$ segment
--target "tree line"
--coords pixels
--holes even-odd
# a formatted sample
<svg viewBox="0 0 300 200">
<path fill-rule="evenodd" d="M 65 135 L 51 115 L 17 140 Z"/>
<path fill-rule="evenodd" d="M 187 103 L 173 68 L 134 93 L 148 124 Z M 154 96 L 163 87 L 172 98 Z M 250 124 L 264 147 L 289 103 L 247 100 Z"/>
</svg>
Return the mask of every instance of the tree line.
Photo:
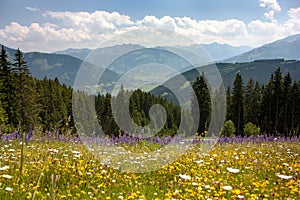
<svg viewBox="0 0 300 200">
<path fill-rule="evenodd" d="M 174 135 L 177 133 L 181 120 L 181 111 L 180 107 L 169 102 L 164 98 L 150 94 L 149 92 L 145 92 L 139 89 L 133 91 L 122 89 L 116 96 L 108 93 L 105 94 L 89 95 L 82 91 L 79 91 L 73 94 L 73 110 L 75 111 L 77 130 L 87 135 L 103 133 L 110 136 L 117 136 L 121 134 L 141 134 L 143 130 L 145 134 L 149 131 L 144 129 L 148 124 L 151 134 L 160 135 Z M 164 110 L 160 109 L 157 109 L 151 112 L 151 107 L 157 104 L 163 106 Z M 162 121 L 165 114 L 166 121 L 163 125 Z M 136 126 L 132 126 L 133 122 Z"/>
<path fill-rule="evenodd" d="M 236 135 L 242 135 L 242 136 L 251 134 L 251 129 L 249 134 L 249 128 L 253 126 L 252 131 L 258 133 L 257 129 L 262 133 L 275 136 L 281 135 L 287 136 L 285 137 L 299 135 L 300 117 L 300 81 L 293 81 L 289 73 L 284 76 L 278 67 L 273 74 L 271 74 L 269 81 L 266 85 L 260 84 L 256 81 L 256 83 L 252 78 L 244 85 L 241 74 L 237 73 L 233 84 L 233 88 L 228 87 L 226 94 L 227 102 L 227 113 L 226 117 L 227 121 L 233 122 Z"/>
<path fill-rule="evenodd" d="M 222 129 L 221 134 L 225 136 L 232 136 L 236 135 L 243 136 L 248 136 L 261 134 L 265 134 L 275 136 L 283 136 L 287 137 L 298 136 L 300 135 L 299 129 L 300 123 L 300 81 L 293 81 L 289 73 L 284 76 L 278 67 L 273 74 L 271 74 L 269 81 L 266 85 L 259 83 L 250 78 L 246 84 L 243 81 L 241 74 L 237 73 L 233 83 L 233 87 L 228 86 L 226 93 L 226 121 Z M 201 74 L 193 83 L 193 87 L 195 94 L 192 98 L 192 114 L 194 121 L 199 112 L 194 109 L 197 105 L 200 112 L 200 116 L 197 120 L 198 124 L 197 134 L 203 136 L 207 134 L 208 127 L 210 124 L 212 108 L 214 105 L 214 109 L 218 108 L 218 102 L 213 102 L 210 96 L 210 91 L 204 74 Z M 217 126 L 217 125 L 212 122 L 212 126 Z M 218 127 L 216 132 L 220 132 Z M 223 91 L 221 90 L 216 93 Z"/>
</svg>

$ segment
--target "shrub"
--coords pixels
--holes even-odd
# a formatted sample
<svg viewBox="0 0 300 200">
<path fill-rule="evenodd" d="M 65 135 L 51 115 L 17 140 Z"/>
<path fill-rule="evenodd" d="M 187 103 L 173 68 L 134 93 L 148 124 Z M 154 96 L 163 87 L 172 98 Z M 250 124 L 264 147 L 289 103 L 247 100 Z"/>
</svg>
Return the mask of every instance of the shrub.
<svg viewBox="0 0 300 200">
<path fill-rule="evenodd" d="M 221 136 L 225 136 L 230 137 L 235 135 L 236 131 L 234 123 L 230 120 L 228 120 L 228 122 L 227 120 L 223 126 L 221 134 Z"/>
<path fill-rule="evenodd" d="M 244 134 L 249 137 L 250 136 L 256 136 L 260 134 L 260 128 L 252 123 L 250 122 L 248 122 L 244 127 Z"/>
</svg>

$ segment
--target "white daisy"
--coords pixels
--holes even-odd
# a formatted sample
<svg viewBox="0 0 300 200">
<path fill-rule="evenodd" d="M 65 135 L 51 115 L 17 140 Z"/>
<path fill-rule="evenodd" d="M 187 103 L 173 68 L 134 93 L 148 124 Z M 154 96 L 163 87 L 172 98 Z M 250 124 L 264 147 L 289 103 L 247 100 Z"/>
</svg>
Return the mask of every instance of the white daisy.
<svg viewBox="0 0 300 200">
<path fill-rule="evenodd" d="M 293 178 L 293 176 L 289 176 L 278 174 L 277 175 L 278 177 L 282 179 L 286 179 L 287 180 Z"/>
<path fill-rule="evenodd" d="M 190 180 L 191 180 L 191 176 L 187 175 L 179 174 L 179 177 L 183 179 Z"/>
<path fill-rule="evenodd" d="M 225 190 L 229 190 L 227 191 L 232 190 L 232 186 L 223 186 L 224 191 Z"/>
<path fill-rule="evenodd" d="M 226 168 L 229 172 L 233 173 L 237 173 L 241 170 L 233 168 L 229 167 Z"/>
<path fill-rule="evenodd" d="M 0 171 L 3 171 L 9 169 L 9 166 L 4 166 L 0 168 Z"/>
<path fill-rule="evenodd" d="M 4 178 L 11 179 L 13 177 L 11 175 L 3 174 L 2 177 Z"/>
<path fill-rule="evenodd" d="M 9 191 L 13 191 L 13 188 L 9 187 L 6 187 L 5 190 L 11 192 Z"/>
</svg>

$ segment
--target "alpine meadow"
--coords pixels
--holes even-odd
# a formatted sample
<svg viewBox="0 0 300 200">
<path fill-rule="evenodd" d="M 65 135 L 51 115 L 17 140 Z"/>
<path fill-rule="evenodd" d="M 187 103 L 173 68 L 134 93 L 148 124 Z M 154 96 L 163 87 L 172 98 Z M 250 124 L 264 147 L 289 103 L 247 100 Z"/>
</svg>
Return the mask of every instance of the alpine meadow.
<svg viewBox="0 0 300 200">
<path fill-rule="evenodd" d="M 296 200 L 300 198 L 300 6 L 298 0 L 257 0 L 242 2 L 232 0 L 188 1 L 174 0 L 170 1 L 118 0 L 38 1 L 3 0 L 0 7 L 0 200 L 26 199 L 31 200 L 89 200 L 203 200 L 249 199 L 254 200 L 278 199 Z"/>
</svg>

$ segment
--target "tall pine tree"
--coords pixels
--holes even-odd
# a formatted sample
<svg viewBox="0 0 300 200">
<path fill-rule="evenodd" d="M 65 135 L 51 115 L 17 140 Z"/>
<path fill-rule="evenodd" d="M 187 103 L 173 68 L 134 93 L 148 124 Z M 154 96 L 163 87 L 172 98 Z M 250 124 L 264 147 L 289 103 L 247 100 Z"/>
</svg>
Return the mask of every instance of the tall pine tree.
<svg viewBox="0 0 300 200">
<path fill-rule="evenodd" d="M 284 77 L 283 86 L 282 101 L 282 105 L 280 113 L 280 121 L 281 123 L 279 127 L 280 127 L 280 131 L 283 131 L 285 136 L 287 137 L 288 135 L 289 129 L 291 128 L 290 123 L 291 119 L 291 115 L 288 114 L 291 113 L 291 107 L 292 101 L 291 103 L 292 87 L 292 80 L 290 75 L 289 73 Z"/>
<path fill-rule="evenodd" d="M 258 82 L 254 83 L 253 79 L 251 78 L 248 82 L 245 88 L 245 95 L 244 100 L 245 98 L 244 105 L 244 118 L 245 124 L 249 122 L 251 122 L 256 125 L 258 125 L 260 116 L 260 112 L 261 96 L 260 86 L 259 86 Z"/>
<path fill-rule="evenodd" d="M 244 90 L 242 78 L 240 74 L 241 73 L 237 73 L 233 85 L 232 98 L 231 103 L 230 110 L 232 110 L 232 118 L 234 123 L 236 127 L 236 133 L 239 135 L 243 135 L 244 115 Z"/>
<path fill-rule="evenodd" d="M 37 124 L 38 120 L 38 112 L 36 108 L 36 100 L 35 102 L 36 95 L 36 91 L 34 78 L 30 75 L 29 69 L 27 65 L 27 63 L 24 59 L 23 53 L 18 49 L 15 55 L 14 71 L 15 71 L 17 77 L 16 82 L 17 89 L 16 90 L 15 96 L 16 120 L 15 124 L 20 124 L 23 130 L 28 130 L 29 127 L 33 124 Z"/>
<path fill-rule="evenodd" d="M 273 103 L 275 113 L 274 126 L 274 130 L 273 128 L 274 133 L 281 132 L 281 131 L 279 128 L 279 122 L 280 118 L 279 113 L 280 115 L 280 109 L 282 105 L 282 74 L 279 67 L 277 69 L 274 74 L 274 81 L 273 79 L 274 87 L 274 94 L 273 98 L 274 102 Z"/>
<path fill-rule="evenodd" d="M 197 78 L 192 87 L 193 87 L 194 93 L 194 94 L 197 95 L 192 97 L 192 105 L 191 103 L 192 109 L 192 114 L 194 119 L 197 119 L 197 114 L 198 116 L 197 110 L 199 110 L 200 115 L 199 117 L 199 121 L 194 123 L 198 123 L 198 128 L 197 130 L 198 134 L 203 134 L 206 129 L 208 128 L 210 119 L 211 103 L 210 95 L 208 87 L 203 73 L 201 76 Z M 198 108 L 199 109 L 195 109 L 197 105 L 198 103 Z"/>
<path fill-rule="evenodd" d="M 16 87 L 14 78 L 15 78 L 14 74 L 13 73 L 11 64 L 8 60 L 8 56 L 3 46 L 2 46 L 0 58 L 0 79 L 1 83 L 0 92 L 2 94 L 0 98 L 1 98 L 2 106 L 7 116 L 7 123 L 13 126 L 13 121 L 15 117 L 15 112 L 14 99 L 15 91 Z"/>
</svg>

